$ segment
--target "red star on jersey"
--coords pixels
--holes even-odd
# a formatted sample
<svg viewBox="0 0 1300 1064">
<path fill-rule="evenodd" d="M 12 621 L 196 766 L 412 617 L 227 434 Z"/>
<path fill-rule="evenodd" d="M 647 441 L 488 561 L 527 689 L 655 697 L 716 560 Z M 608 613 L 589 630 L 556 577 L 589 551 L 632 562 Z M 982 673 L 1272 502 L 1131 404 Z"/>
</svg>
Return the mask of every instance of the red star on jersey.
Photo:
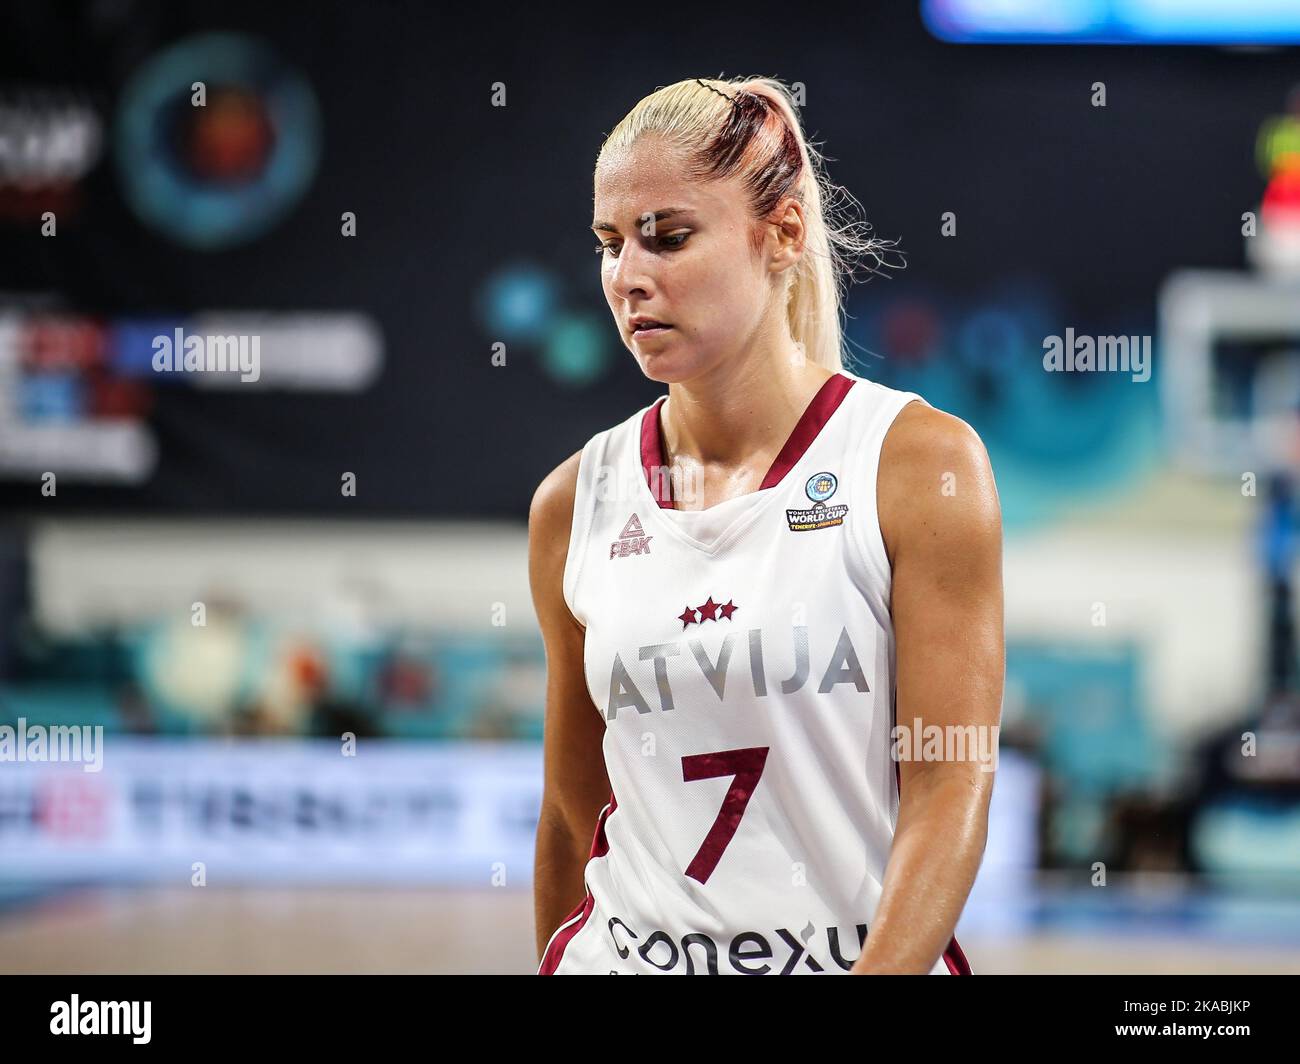
<svg viewBox="0 0 1300 1064">
<path fill-rule="evenodd" d="M 715 603 L 711 595 L 706 602 L 698 607 L 686 607 L 682 614 L 678 615 L 677 619 L 681 620 L 683 629 L 692 623 L 702 624 L 706 620 L 718 620 L 718 612 L 722 613 L 720 618 L 729 620 L 739 607 L 734 604 L 734 600 L 730 600 L 724 605 Z"/>
</svg>

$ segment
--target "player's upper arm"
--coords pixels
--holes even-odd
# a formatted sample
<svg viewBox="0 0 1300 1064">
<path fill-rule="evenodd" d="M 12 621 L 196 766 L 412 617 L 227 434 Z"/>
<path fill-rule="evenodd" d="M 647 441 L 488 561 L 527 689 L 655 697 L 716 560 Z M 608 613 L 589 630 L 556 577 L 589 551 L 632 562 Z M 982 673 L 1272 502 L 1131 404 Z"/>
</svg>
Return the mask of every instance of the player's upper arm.
<svg viewBox="0 0 1300 1064">
<path fill-rule="evenodd" d="M 887 433 L 882 449 L 877 489 L 881 527 L 892 569 L 891 604 L 897 651 L 897 721 L 910 727 L 918 717 L 923 725 L 992 727 L 1000 720 L 1004 673 L 1004 648 L 1001 515 L 997 492 L 987 453 L 976 432 L 962 420 L 917 402 L 904 407 Z M 908 775 L 934 766 L 904 763 L 904 794 Z"/>
<path fill-rule="evenodd" d="M 597 815 L 611 793 L 601 750 L 606 727 L 587 690 L 584 669 L 585 632 L 564 601 L 562 582 L 568 552 L 581 451 L 576 453 L 550 473 L 536 489 L 529 512 L 529 573 L 532 596 L 545 647 L 547 676 L 544 736 L 544 777 L 543 816 L 556 818 L 575 835 L 575 841 L 589 843 Z"/>
<path fill-rule="evenodd" d="M 563 596 L 563 575 L 568 553 L 581 452 L 577 452 L 547 475 L 535 491 L 529 511 L 529 564 L 530 582 L 534 604 L 545 640 L 563 634 L 570 626 L 582 634 L 583 629 L 573 616 Z"/>
</svg>

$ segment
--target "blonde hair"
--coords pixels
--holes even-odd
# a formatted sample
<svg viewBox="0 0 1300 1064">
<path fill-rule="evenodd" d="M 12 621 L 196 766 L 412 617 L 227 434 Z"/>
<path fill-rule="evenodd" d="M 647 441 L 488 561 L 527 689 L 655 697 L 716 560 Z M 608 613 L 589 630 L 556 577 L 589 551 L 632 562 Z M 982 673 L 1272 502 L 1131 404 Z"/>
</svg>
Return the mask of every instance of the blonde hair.
<svg viewBox="0 0 1300 1064">
<path fill-rule="evenodd" d="M 786 315 L 790 333 L 810 361 L 833 371 L 844 367 L 841 315 L 845 292 L 861 256 L 873 259 L 869 272 L 875 273 L 897 242 L 870 237 L 871 225 L 849 217 L 849 210 L 860 206 L 847 190 L 829 181 L 822 156 L 803 133 L 790 90 L 777 78 L 764 77 L 724 79 L 687 79 L 662 88 L 640 100 L 607 136 L 596 159 L 629 147 L 645 134 L 657 134 L 686 150 L 689 174 L 702 180 L 740 176 L 756 219 L 766 218 L 785 196 L 794 196 L 804 209 L 805 245 L 803 257 L 787 275 Z M 756 251 L 762 235 L 756 229 L 751 243 Z"/>
</svg>

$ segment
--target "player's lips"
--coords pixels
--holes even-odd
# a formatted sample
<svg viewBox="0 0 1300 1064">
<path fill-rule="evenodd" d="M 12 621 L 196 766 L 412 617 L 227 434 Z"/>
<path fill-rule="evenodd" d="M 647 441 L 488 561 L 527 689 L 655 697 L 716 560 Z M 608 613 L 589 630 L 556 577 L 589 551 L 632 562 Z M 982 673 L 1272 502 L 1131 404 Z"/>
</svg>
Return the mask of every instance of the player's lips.
<svg viewBox="0 0 1300 1064">
<path fill-rule="evenodd" d="M 646 316 L 638 316 L 629 321 L 633 336 L 644 338 L 661 335 L 673 327 L 671 325 Z"/>
</svg>

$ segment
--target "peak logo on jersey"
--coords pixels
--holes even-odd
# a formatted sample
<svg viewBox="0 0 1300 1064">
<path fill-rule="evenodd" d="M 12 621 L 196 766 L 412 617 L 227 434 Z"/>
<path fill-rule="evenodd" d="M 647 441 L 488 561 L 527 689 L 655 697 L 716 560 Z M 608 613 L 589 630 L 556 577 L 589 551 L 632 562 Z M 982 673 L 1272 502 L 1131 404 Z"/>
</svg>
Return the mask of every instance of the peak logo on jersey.
<svg viewBox="0 0 1300 1064">
<path fill-rule="evenodd" d="M 786 509 L 788 525 L 792 531 L 805 531 L 841 525 L 849 507 L 843 503 L 827 507 L 826 502 L 837 490 L 838 480 L 832 472 L 824 471 L 813 475 L 806 483 L 805 492 L 813 503 L 812 507 L 805 509 Z"/>
<path fill-rule="evenodd" d="M 683 630 L 691 623 L 701 624 L 707 620 L 719 620 L 717 614 L 721 613 L 721 619 L 730 620 L 733 614 L 739 609 L 731 599 L 724 606 L 714 602 L 711 595 L 705 603 L 697 607 L 687 606 L 683 613 L 676 618 L 682 621 Z"/>
<path fill-rule="evenodd" d="M 786 928 L 778 928 L 764 934 L 757 931 L 746 931 L 736 934 L 726 943 L 726 954 L 720 956 L 719 944 L 709 935 L 701 932 L 687 933 L 676 938 L 663 930 L 656 930 L 643 938 L 619 917 L 612 917 L 606 926 L 618 957 L 626 961 L 633 953 L 645 964 L 664 973 L 682 971 L 687 975 L 696 974 L 698 960 L 706 974 L 718 975 L 720 959 L 735 973 L 753 975 L 777 974 L 791 975 L 800 965 L 813 973 L 825 973 L 826 965 L 814 954 L 814 945 L 820 953 L 823 935 L 828 955 L 823 953 L 823 959 L 848 972 L 866 944 L 868 927 L 857 923 L 858 950 L 849 957 L 843 956 L 839 927 L 825 927 L 820 936 L 811 921 L 797 934 Z M 761 963 L 770 960 L 785 961 L 779 970 L 773 964 Z"/>
<path fill-rule="evenodd" d="M 646 536 L 637 514 L 633 513 L 625 525 L 617 540 L 611 544 L 609 558 L 624 557 L 631 555 L 641 555 L 650 553 L 650 544 L 653 536 Z"/>
</svg>

